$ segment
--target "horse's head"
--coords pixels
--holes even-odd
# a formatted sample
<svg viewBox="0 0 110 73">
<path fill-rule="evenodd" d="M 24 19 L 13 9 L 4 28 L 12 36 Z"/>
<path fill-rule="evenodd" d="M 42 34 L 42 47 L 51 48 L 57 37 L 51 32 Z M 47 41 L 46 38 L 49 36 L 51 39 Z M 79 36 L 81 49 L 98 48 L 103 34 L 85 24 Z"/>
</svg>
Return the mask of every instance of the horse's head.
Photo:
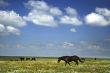
<svg viewBox="0 0 110 73">
<path fill-rule="evenodd" d="M 61 59 L 59 56 L 57 63 L 60 63 Z"/>
<path fill-rule="evenodd" d="M 83 64 L 85 62 L 85 58 L 81 58 Z"/>
</svg>

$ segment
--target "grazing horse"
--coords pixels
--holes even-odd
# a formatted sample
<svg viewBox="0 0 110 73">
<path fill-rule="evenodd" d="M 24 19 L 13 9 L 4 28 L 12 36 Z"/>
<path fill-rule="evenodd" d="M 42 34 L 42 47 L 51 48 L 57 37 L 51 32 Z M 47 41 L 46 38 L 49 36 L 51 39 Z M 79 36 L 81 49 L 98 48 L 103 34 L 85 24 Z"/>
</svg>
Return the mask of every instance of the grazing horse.
<svg viewBox="0 0 110 73">
<path fill-rule="evenodd" d="M 20 60 L 23 61 L 24 59 L 24 57 L 21 57 Z"/>
<path fill-rule="evenodd" d="M 26 60 L 26 61 L 31 59 L 27 57 Z"/>
<path fill-rule="evenodd" d="M 65 67 L 67 64 L 67 62 L 70 66 L 70 62 L 74 61 L 76 64 L 76 65 L 80 64 L 78 62 L 78 60 L 83 63 L 83 62 L 78 56 L 74 55 L 75 56 L 63 56 L 58 58 L 58 62 L 59 64 L 61 60 L 65 61 Z"/>
<path fill-rule="evenodd" d="M 96 58 L 93 59 L 96 60 Z"/>
<path fill-rule="evenodd" d="M 37 58 L 32 57 L 34 58 L 32 58 L 30 59 L 35 61 L 36 59 Z"/>
</svg>

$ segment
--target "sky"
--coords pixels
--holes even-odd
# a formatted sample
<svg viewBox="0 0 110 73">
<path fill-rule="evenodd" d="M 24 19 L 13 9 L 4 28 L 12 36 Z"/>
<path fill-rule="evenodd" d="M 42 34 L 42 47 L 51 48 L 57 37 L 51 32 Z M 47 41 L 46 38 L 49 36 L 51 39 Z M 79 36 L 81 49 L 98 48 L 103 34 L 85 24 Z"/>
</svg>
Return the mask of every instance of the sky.
<svg viewBox="0 0 110 73">
<path fill-rule="evenodd" d="M 110 4 L 110 0 L 0 0 L 0 56 L 28 56 L 53 57 L 57 57 L 67 55 L 77 55 L 83 57 L 109 57 L 110 59 Z"/>
</svg>

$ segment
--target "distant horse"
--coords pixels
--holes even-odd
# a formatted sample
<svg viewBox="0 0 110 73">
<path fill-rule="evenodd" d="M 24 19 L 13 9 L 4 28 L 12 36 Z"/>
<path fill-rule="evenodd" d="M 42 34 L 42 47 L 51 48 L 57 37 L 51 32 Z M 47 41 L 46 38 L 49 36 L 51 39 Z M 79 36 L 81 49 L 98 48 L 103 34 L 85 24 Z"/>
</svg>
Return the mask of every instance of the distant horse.
<svg viewBox="0 0 110 73">
<path fill-rule="evenodd" d="M 63 56 L 58 58 L 58 62 L 59 64 L 61 60 L 65 61 L 65 67 L 67 64 L 67 62 L 70 66 L 70 62 L 74 61 L 76 64 L 76 65 L 80 64 L 78 62 L 78 60 L 83 63 L 83 62 L 78 56 L 74 55 L 75 56 Z"/>
<path fill-rule="evenodd" d="M 24 57 L 21 57 L 20 60 L 23 61 L 24 59 Z"/>
<path fill-rule="evenodd" d="M 34 61 L 37 59 L 33 57 L 30 59 Z"/>
<path fill-rule="evenodd" d="M 28 57 L 27 56 L 26 61 L 31 59 Z"/>
<path fill-rule="evenodd" d="M 96 58 L 93 59 L 96 60 Z"/>
</svg>

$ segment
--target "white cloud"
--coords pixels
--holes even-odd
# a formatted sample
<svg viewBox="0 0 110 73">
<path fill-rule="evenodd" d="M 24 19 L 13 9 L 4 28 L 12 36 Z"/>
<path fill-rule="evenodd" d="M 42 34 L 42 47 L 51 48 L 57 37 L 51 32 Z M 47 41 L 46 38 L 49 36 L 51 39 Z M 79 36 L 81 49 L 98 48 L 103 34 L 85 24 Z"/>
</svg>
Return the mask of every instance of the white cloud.
<svg viewBox="0 0 110 73">
<path fill-rule="evenodd" d="M 107 26 L 108 24 L 107 20 L 101 15 L 100 15 L 96 13 L 90 13 L 92 14 L 88 14 L 85 18 L 85 20 L 86 24 L 94 26 Z"/>
<path fill-rule="evenodd" d="M 82 24 L 82 23 L 78 18 L 74 17 L 66 16 L 64 16 L 60 18 L 60 23 L 64 24 L 68 24 L 66 25 L 70 24 L 74 26 L 78 26 Z"/>
<path fill-rule="evenodd" d="M 64 49 L 72 49 L 76 51 L 84 52 L 87 51 L 96 52 L 100 52 L 104 51 L 105 48 L 102 47 L 99 43 L 99 42 L 92 43 L 90 42 L 82 41 L 80 42 L 64 42 L 61 44 L 56 45 L 55 47 L 57 47 L 59 45 L 58 49 L 59 48 Z"/>
<path fill-rule="evenodd" d="M 67 49 L 65 48 L 69 48 L 70 49 L 74 47 L 74 44 L 69 42 L 64 42 L 61 46 L 61 47 Z"/>
<path fill-rule="evenodd" d="M 8 26 L 4 27 L 5 26 L 0 24 L 0 36 L 6 36 L 12 34 L 16 35 L 20 35 L 20 33 L 19 29 L 16 28 L 12 26 Z"/>
<path fill-rule="evenodd" d="M 29 8 L 30 9 L 34 9 L 38 10 L 45 11 L 49 10 L 49 7 L 46 2 L 42 1 L 37 1 L 31 0 L 29 1 L 27 2 L 29 3 L 25 3 L 25 6 Z"/>
<path fill-rule="evenodd" d="M 95 12 L 89 13 L 91 14 L 86 15 L 84 19 L 85 19 L 85 23 L 92 26 L 106 26 L 110 25 L 110 10 L 109 10 L 106 8 L 96 8 Z"/>
<path fill-rule="evenodd" d="M 76 9 L 69 7 L 68 7 L 64 10 L 66 10 L 67 14 L 74 16 L 77 16 L 77 12 Z"/>
<path fill-rule="evenodd" d="M 71 28 L 70 31 L 72 32 L 76 32 L 76 29 L 75 28 Z"/>
<path fill-rule="evenodd" d="M 26 22 L 21 18 L 23 17 L 19 16 L 20 15 L 13 11 L 1 11 L 0 9 L 0 23 L 6 25 L 14 26 L 17 27 L 21 27 L 26 25 Z"/>
<path fill-rule="evenodd" d="M 54 27 L 58 26 L 60 24 L 71 24 L 75 26 L 78 25 L 82 24 L 82 21 L 79 20 L 77 15 L 77 11 L 73 8 L 69 7 L 64 10 L 66 10 L 66 14 L 70 15 L 69 16 L 65 15 L 65 13 L 57 7 L 49 5 L 45 2 L 43 1 L 28 1 L 28 3 L 24 3 L 26 4 L 24 5 L 30 9 L 30 13 L 29 11 L 28 16 L 24 16 L 24 19 L 33 23 L 37 25 L 43 26 Z M 72 18 L 71 16 L 72 14 Z"/>
<path fill-rule="evenodd" d="M 0 0 L 0 7 L 2 7 L 10 5 L 9 3 L 4 0 Z"/>
<path fill-rule="evenodd" d="M 28 16 L 24 16 L 24 19 L 28 21 L 30 21 L 35 24 L 38 25 L 42 26 L 55 27 L 57 26 L 55 19 L 53 15 L 59 15 L 60 13 L 60 10 L 57 8 L 53 8 L 52 10 L 52 7 L 47 5 L 47 3 L 43 1 L 28 1 L 28 3 L 24 3 L 29 7 L 27 8 L 32 8 L 29 10 L 31 10 L 28 14 Z M 53 13 L 54 10 L 56 13 Z M 57 13 L 58 11 L 59 13 Z"/>
<path fill-rule="evenodd" d="M 20 35 L 20 31 L 16 28 L 11 26 L 7 26 L 6 28 L 8 33 L 17 34 L 15 35 Z"/>
<path fill-rule="evenodd" d="M 90 44 L 92 45 L 87 46 L 88 49 L 93 50 L 102 50 L 100 46 L 98 45 L 94 45 Z"/>
<path fill-rule="evenodd" d="M 25 19 L 28 21 L 30 21 L 35 24 L 38 25 L 42 26 L 55 27 L 57 26 L 56 22 L 54 21 L 54 17 L 51 15 L 46 14 L 42 13 L 39 13 L 35 10 L 34 10 L 30 12 L 27 17 L 25 15 L 24 18 Z"/>
<path fill-rule="evenodd" d="M 62 15 L 62 12 L 59 8 L 55 7 L 50 9 L 50 13 L 53 15 Z"/>
<path fill-rule="evenodd" d="M 0 10 L 0 36 L 3 35 L 11 35 L 9 34 L 19 35 L 20 33 L 19 29 L 17 28 L 22 27 L 26 25 L 26 23 L 22 17 L 14 11 L 4 11 Z"/>
<path fill-rule="evenodd" d="M 96 42 L 92 43 L 93 42 L 80 41 L 78 45 L 77 44 L 78 48 L 79 48 L 84 51 L 91 50 L 89 51 L 99 52 L 104 51 L 104 47 L 103 49 L 102 45 L 100 45 L 100 42 Z"/>
<path fill-rule="evenodd" d="M 78 26 L 82 24 L 83 22 L 79 19 L 78 14 L 76 10 L 76 9 L 69 7 L 68 7 L 64 10 L 66 10 L 67 15 L 62 15 L 64 16 L 60 17 L 60 23 L 65 24 L 69 25 L 68 24 L 75 26 Z"/>
<path fill-rule="evenodd" d="M 3 32 L 5 29 L 4 25 L 0 24 L 0 32 Z"/>
<path fill-rule="evenodd" d="M 96 8 L 96 10 L 95 11 L 100 14 L 105 16 L 110 17 L 110 10 L 106 8 Z"/>
</svg>

